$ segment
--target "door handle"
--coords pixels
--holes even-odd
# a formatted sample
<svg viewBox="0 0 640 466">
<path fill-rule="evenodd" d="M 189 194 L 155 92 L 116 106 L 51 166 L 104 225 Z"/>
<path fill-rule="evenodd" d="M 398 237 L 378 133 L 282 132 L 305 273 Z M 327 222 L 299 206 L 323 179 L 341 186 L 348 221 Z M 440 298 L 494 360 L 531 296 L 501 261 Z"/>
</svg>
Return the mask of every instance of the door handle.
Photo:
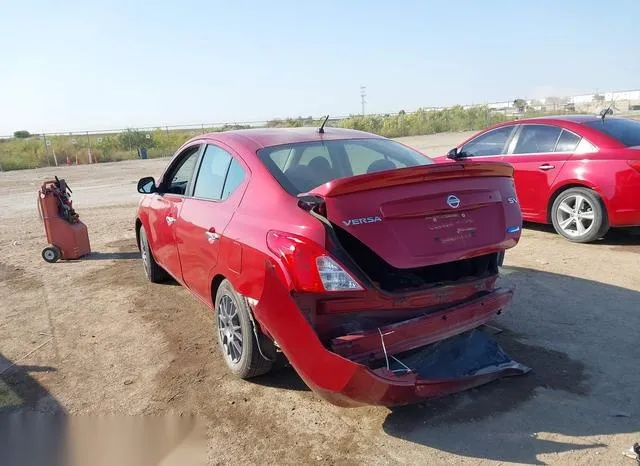
<svg viewBox="0 0 640 466">
<path fill-rule="evenodd" d="M 208 242 L 212 244 L 220 238 L 220 235 L 214 231 L 205 231 L 205 237 L 207 238 Z"/>
<path fill-rule="evenodd" d="M 165 219 L 168 225 L 172 225 L 177 220 L 174 217 L 170 216 L 166 216 Z"/>
<path fill-rule="evenodd" d="M 541 170 L 545 171 L 550 170 L 554 168 L 555 168 L 555 166 L 547 163 L 544 164 L 539 166 L 538 168 Z"/>
</svg>

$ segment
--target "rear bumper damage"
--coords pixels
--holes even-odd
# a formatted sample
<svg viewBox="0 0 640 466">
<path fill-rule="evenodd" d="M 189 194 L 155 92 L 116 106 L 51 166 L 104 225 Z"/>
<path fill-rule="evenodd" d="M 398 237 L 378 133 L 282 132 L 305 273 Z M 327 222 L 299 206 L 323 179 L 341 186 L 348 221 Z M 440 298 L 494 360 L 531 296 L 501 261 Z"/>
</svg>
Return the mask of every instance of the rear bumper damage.
<svg viewBox="0 0 640 466">
<path fill-rule="evenodd" d="M 476 328 L 494 318 L 511 300 L 513 294 L 512 290 L 497 289 L 484 296 L 457 306 L 453 306 L 443 310 L 368 331 L 353 333 L 334 338 L 332 342 L 332 351 L 357 362 L 382 358 L 385 352 L 389 354 L 396 354 L 434 343 Z"/>
<path fill-rule="evenodd" d="M 495 342 L 477 330 L 471 330 L 488 321 L 511 300 L 512 290 L 495 290 L 479 298 L 450 308 L 383 327 L 334 338 L 331 343 L 332 351 L 324 346 L 277 275 L 272 265 L 267 263 L 263 293 L 254 310 L 255 317 L 274 339 L 299 375 L 309 387 L 328 401 L 341 406 L 375 405 L 394 406 L 403 405 L 468 389 L 503 377 L 524 374 L 530 369 L 510 359 Z M 381 367 L 364 365 L 367 360 L 383 360 Z"/>
</svg>

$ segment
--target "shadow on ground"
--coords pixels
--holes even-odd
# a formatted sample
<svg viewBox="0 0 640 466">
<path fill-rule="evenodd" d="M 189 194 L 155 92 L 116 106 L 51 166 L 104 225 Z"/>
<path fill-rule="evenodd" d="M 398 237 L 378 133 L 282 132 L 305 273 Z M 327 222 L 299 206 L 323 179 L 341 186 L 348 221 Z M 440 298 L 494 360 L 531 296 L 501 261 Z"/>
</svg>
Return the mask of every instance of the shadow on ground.
<svg viewBox="0 0 640 466">
<path fill-rule="evenodd" d="M 113 260 L 140 259 L 140 252 L 91 252 L 90 254 L 82 258 L 84 260 Z"/>
<path fill-rule="evenodd" d="M 248 379 L 249 382 L 264 386 L 288 390 L 299 391 L 311 391 L 308 387 L 292 367 L 287 363 L 286 358 L 280 357 L 270 372 L 259 377 Z"/>
<path fill-rule="evenodd" d="M 35 366 L 15 364 L 6 358 L 0 353 L 0 383 L 2 384 L 0 394 L 0 416 L 4 415 L 8 411 L 25 408 L 42 410 L 48 412 L 55 412 L 63 410 L 55 398 L 29 374 L 36 372 L 55 372 L 56 368 L 45 366 Z"/>
<path fill-rule="evenodd" d="M 49 392 L 29 374 L 36 372 L 51 372 L 57 370 L 52 367 L 14 364 L 0 353 L 0 414 L 0 464 L 8 466 L 34 464 L 62 464 L 65 443 L 67 414 L 65 410 Z"/>
<path fill-rule="evenodd" d="M 526 317 L 527 321 L 511 320 L 510 327 L 526 330 L 521 335 L 507 329 L 495 337 L 512 358 L 534 369 L 527 375 L 498 381 L 470 391 L 411 406 L 392 409 L 382 426 L 387 434 L 433 448 L 473 458 L 543 465 L 536 457 L 541 454 L 602 447 L 607 446 L 596 442 L 590 443 L 583 437 L 638 432 L 638 423 L 634 416 L 640 415 L 640 403 L 637 399 L 637 388 L 640 384 L 640 370 L 625 371 L 624 365 L 632 366 L 640 357 L 635 335 L 640 319 L 629 321 L 640 307 L 640 292 L 586 280 L 516 267 L 507 267 L 505 280 L 517 285 L 517 298 L 507 313 Z M 546 341 L 572 348 L 572 354 L 585 354 L 578 361 L 558 350 L 532 344 L 535 338 L 525 335 L 536 323 L 545 318 L 549 321 L 541 331 Z M 591 356 L 601 344 L 598 325 L 606 325 L 611 347 L 602 352 L 620 353 L 620 359 L 591 367 Z M 584 438 L 581 444 L 538 439 L 537 432 Z M 630 400 L 618 417 L 616 400 Z M 592 391 L 592 385 L 610 384 L 606 390 Z M 507 415 L 517 409 L 517 417 Z M 586 323 L 593 321 L 593 328 Z"/>
<path fill-rule="evenodd" d="M 637 246 L 640 246 L 640 229 L 619 229 L 615 228 L 610 230 L 604 237 L 599 240 L 589 244 L 589 246 L 605 245 L 612 246 L 618 246 L 625 247 L 624 250 L 632 250 L 635 252 L 640 252 Z M 546 233 L 557 236 L 559 240 L 563 238 L 556 233 L 552 225 L 541 224 L 526 222 L 524 224 L 525 229 Z"/>
</svg>

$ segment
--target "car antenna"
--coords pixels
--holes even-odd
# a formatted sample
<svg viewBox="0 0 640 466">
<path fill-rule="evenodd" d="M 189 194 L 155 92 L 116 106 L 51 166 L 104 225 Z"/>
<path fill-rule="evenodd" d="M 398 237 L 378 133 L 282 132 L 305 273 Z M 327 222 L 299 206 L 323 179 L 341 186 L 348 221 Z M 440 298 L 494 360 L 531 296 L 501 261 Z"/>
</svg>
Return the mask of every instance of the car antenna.
<svg viewBox="0 0 640 466">
<path fill-rule="evenodd" d="M 612 95 L 612 100 L 610 104 L 607 108 L 608 109 L 603 110 L 600 112 L 600 116 L 603 122 L 604 122 L 605 117 L 609 114 L 610 114 L 614 101 Z"/>
<path fill-rule="evenodd" d="M 329 117 L 329 115 L 326 115 L 326 116 L 319 129 L 318 128 L 318 133 L 322 134 L 326 131 L 324 131 L 324 127 Z"/>
</svg>

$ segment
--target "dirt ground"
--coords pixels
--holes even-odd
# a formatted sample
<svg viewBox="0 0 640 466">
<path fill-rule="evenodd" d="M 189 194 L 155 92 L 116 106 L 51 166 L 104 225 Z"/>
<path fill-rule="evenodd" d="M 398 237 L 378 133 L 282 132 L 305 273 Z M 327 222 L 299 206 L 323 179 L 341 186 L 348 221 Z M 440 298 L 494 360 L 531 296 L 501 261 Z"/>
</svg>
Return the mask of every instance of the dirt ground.
<svg viewBox="0 0 640 466">
<path fill-rule="evenodd" d="M 138 195 L 134 187 L 139 176 L 159 174 L 167 160 L 146 160 L 97 165 L 0 173 L 0 420 L 21 408 L 75 418 L 79 415 L 192 413 L 205 420 L 210 463 L 435 464 L 634 464 L 621 454 L 640 438 L 640 347 L 637 336 L 640 322 L 640 238 L 616 231 L 595 245 L 570 244 L 545 227 L 527 226 L 519 245 L 507 253 L 502 281 L 517 286 L 515 301 L 494 323 L 505 331 L 496 338 L 515 360 L 534 368 L 529 375 L 500 381 L 464 393 L 395 410 L 373 407 L 346 409 L 335 407 L 313 394 L 289 367 L 251 381 L 239 381 L 227 373 L 215 342 L 211 313 L 177 284 L 153 285 L 145 281 L 135 245 L 133 223 Z M 83 260 L 46 264 L 39 255 L 46 242 L 36 208 L 36 190 L 42 180 L 54 174 L 66 178 L 73 190 L 74 205 L 90 230 L 93 254 Z M 449 134 L 404 139 L 429 154 L 443 153 L 467 134 Z"/>
</svg>

